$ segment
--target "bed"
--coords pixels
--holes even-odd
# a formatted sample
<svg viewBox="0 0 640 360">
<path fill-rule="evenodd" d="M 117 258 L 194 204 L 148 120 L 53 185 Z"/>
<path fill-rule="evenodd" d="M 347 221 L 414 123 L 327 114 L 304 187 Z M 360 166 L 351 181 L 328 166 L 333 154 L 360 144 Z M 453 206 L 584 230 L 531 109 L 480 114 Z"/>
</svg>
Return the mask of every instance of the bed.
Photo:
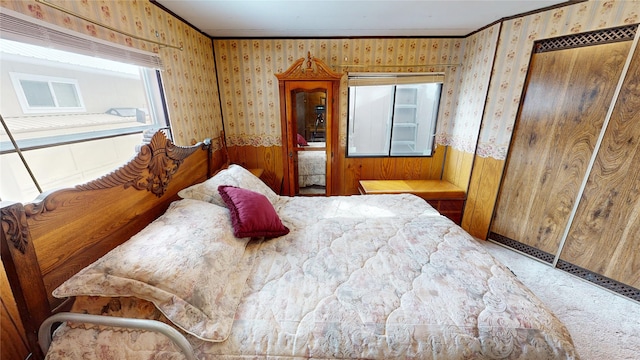
<svg viewBox="0 0 640 360">
<path fill-rule="evenodd" d="M 309 142 L 303 151 L 298 151 L 298 167 L 299 187 L 318 186 L 326 186 L 326 161 L 325 142 Z"/>
<path fill-rule="evenodd" d="M 136 161 L 95 184 L 54 192 L 33 204 L 3 204 L 2 258 L 24 322 L 28 322 L 29 341 L 38 344 L 33 333 L 53 313 L 80 315 L 59 325 L 46 355 L 48 359 L 90 358 L 247 359 L 578 359 L 570 336 L 563 324 L 506 268 L 485 251 L 470 235 L 413 194 L 319 197 L 284 197 L 276 194 L 248 171 L 233 163 L 217 172 L 211 168 L 211 152 L 201 147 L 176 150 L 169 142 L 159 141 L 165 145 L 141 150 L 150 156 L 144 161 Z M 176 339 L 154 331 L 89 323 L 84 314 L 98 314 L 100 319 L 151 319 L 149 323 L 165 325 L 177 333 Z M 112 209 L 97 216 L 107 201 L 121 204 Z M 46 326 L 39 344 L 48 347 Z M 162 175 L 163 181 L 147 175 L 151 172 Z M 180 152 L 174 159 L 166 154 Z"/>
</svg>

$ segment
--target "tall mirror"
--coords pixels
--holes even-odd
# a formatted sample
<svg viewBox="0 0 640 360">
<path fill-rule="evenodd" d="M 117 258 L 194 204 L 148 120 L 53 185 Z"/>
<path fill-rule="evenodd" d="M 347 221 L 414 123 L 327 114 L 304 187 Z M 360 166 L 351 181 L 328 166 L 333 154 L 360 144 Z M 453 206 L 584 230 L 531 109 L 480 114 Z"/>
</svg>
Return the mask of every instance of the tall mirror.
<svg viewBox="0 0 640 360">
<path fill-rule="evenodd" d="M 327 165 L 326 156 L 326 100 L 327 94 L 326 89 L 304 90 L 298 89 L 291 95 L 295 97 L 295 122 L 297 130 L 296 138 L 297 168 L 298 178 L 297 195 L 326 195 L 326 169 Z"/>
<path fill-rule="evenodd" d="M 337 131 L 332 131 L 332 120 L 337 119 L 338 109 L 333 97 L 339 93 L 341 75 L 332 71 L 323 63 L 309 54 L 307 59 L 302 58 L 297 61 L 284 73 L 276 74 L 279 84 L 282 135 L 283 177 L 282 194 L 291 196 L 296 195 L 312 196 L 317 195 L 332 195 L 332 176 L 335 165 L 333 156 L 337 143 Z"/>
</svg>

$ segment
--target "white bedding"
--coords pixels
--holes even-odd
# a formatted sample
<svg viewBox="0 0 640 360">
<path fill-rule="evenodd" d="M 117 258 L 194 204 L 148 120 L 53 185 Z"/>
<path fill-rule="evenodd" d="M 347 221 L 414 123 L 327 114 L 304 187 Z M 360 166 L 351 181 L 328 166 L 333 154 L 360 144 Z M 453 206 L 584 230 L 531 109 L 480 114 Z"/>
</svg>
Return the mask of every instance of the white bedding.
<svg viewBox="0 0 640 360">
<path fill-rule="evenodd" d="M 325 151 L 317 151 L 312 150 L 308 151 L 298 151 L 298 165 L 299 187 L 304 187 L 316 185 L 322 186 L 326 186 L 326 155 Z"/>
<path fill-rule="evenodd" d="M 221 342 L 211 342 L 189 337 L 198 359 L 247 359 L 252 358 L 295 359 L 310 358 L 329 359 L 577 359 L 571 339 L 564 325 L 505 267 L 495 260 L 467 233 L 416 196 L 404 194 L 339 197 L 282 197 L 274 205 L 283 222 L 291 231 L 287 236 L 264 241 L 251 240 L 245 248 L 245 258 L 253 261 L 233 322 L 229 338 Z M 62 326 L 56 333 L 47 359 L 90 358 L 106 359 L 145 358 L 180 359 L 177 349 L 165 339 L 146 332 L 118 329 L 99 329 L 86 325 Z M 167 321 L 152 305 L 135 299 L 89 297 L 76 302 L 75 310 L 127 316 L 132 312 Z"/>
</svg>

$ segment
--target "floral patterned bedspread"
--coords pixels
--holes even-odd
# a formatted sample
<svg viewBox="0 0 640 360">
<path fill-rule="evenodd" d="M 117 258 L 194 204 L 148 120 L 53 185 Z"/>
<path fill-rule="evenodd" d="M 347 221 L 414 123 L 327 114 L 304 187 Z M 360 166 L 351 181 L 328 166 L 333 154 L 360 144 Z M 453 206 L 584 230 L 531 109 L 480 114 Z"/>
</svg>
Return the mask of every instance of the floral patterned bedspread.
<svg viewBox="0 0 640 360">
<path fill-rule="evenodd" d="M 304 187 L 314 185 L 326 186 L 326 155 L 324 151 L 300 151 L 298 154 L 298 164 L 299 186 Z"/>
<path fill-rule="evenodd" d="M 421 199 L 412 195 L 367 195 L 347 197 L 283 197 L 274 205 L 283 222 L 292 231 L 286 236 L 265 241 L 251 240 L 245 250 L 246 256 L 255 256 L 255 261 L 235 317 L 230 337 L 225 341 L 215 343 L 189 338 L 199 359 L 303 359 L 569 359 L 577 358 L 570 336 L 562 323 L 505 267 L 496 261 L 465 231 L 438 213 Z M 68 324 L 57 329 L 48 359 L 87 358 L 109 359 L 142 358 L 183 359 L 174 345 L 160 336 L 143 331 L 104 328 L 83 324 Z M 75 311 L 125 316 L 136 315 L 168 321 L 149 303 L 138 299 L 83 297 L 76 300 Z"/>
</svg>

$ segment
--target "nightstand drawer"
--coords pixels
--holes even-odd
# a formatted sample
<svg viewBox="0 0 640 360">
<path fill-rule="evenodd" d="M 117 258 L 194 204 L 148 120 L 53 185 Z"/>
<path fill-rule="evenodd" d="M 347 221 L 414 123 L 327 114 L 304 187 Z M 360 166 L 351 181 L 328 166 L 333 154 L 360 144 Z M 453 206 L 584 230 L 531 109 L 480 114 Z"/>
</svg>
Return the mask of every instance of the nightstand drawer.
<svg viewBox="0 0 640 360">
<path fill-rule="evenodd" d="M 445 211 L 452 212 L 462 212 L 464 205 L 464 200 L 436 200 L 437 204 L 436 208 L 441 212 Z"/>
</svg>

